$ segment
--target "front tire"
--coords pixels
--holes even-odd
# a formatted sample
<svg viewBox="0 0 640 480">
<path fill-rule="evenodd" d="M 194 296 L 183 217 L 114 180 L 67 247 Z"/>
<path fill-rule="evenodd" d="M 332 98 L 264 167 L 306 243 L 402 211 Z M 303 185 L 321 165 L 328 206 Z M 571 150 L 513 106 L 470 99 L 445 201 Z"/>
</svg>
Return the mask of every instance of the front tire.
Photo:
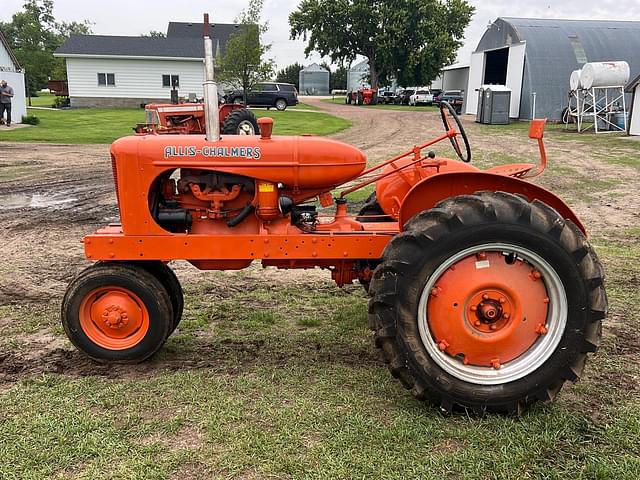
<svg viewBox="0 0 640 480">
<path fill-rule="evenodd" d="M 537 201 L 529 202 L 518 196 L 499 192 L 483 192 L 478 194 L 453 197 L 443 201 L 435 208 L 416 215 L 386 247 L 381 264 L 374 273 L 370 289 L 369 323 L 375 332 L 376 345 L 382 350 L 391 371 L 417 398 L 430 401 L 448 411 L 458 406 L 480 413 L 495 412 L 518 414 L 533 402 L 553 400 L 566 380 L 576 381 L 582 373 L 587 354 L 598 350 L 601 334 L 601 322 L 607 311 L 603 269 L 596 255 L 580 230 L 547 205 Z"/>
<path fill-rule="evenodd" d="M 275 106 L 278 111 L 285 111 L 288 105 L 286 100 L 284 99 L 279 99 L 275 101 Z"/>
<path fill-rule="evenodd" d="M 62 322 L 66 333 L 70 340 L 77 348 L 96 361 L 103 363 L 136 363 L 144 361 L 158 351 L 166 340 L 174 321 L 173 308 L 167 291 L 162 283 L 151 273 L 140 265 L 104 262 L 95 264 L 81 272 L 70 284 L 65 294 L 62 305 Z"/>
</svg>

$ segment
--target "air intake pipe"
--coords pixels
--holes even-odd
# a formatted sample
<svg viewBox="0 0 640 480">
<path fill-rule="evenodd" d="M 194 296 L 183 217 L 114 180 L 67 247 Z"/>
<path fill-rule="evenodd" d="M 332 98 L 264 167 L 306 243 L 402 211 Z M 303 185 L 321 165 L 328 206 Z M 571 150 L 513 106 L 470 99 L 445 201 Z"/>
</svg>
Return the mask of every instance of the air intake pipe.
<svg viewBox="0 0 640 480">
<path fill-rule="evenodd" d="M 206 12 L 204 15 L 204 51 L 205 81 L 203 85 L 204 95 L 204 102 L 206 129 L 206 140 L 210 142 L 216 142 L 220 140 L 219 110 L 217 85 L 214 79 L 214 65 L 213 44 L 209 34 L 209 16 Z"/>
</svg>

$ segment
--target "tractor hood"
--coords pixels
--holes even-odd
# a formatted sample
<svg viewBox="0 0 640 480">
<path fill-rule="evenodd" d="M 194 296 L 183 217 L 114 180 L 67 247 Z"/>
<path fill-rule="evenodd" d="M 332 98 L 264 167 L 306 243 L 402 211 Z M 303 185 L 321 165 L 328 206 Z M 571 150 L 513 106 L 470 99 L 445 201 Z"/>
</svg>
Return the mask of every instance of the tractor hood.
<svg viewBox="0 0 640 480">
<path fill-rule="evenodd" d="M 330 189 L 355 178 L 363 171 L 366 165 L 366 156 L 357 148 L 341 142 L 316 136 L 277 136 L 266 138 L 255 136 L 234 135 L 224 136 L 218 142 L 210 142 L 200 135 L 138 135 L 119 139 L 112 146 L 112 154 L 116 159 L 137 157 L 139 168 L 151 167 L 155 169 L 187 168 L 212 170 L 240 175 L 283 185 L 295 189 Z"/>
</svg>

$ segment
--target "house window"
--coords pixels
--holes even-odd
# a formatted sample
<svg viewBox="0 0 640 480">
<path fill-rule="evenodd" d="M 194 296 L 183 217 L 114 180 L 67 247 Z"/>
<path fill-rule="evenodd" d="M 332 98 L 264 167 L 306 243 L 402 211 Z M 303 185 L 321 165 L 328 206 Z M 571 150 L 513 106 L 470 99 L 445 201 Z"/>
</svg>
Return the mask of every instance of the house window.
<svg viewBox="0 0 640 480">
<path fill-rule="evenodd" d="M 174 85 L 179 88 L 179 75 L 162 75 L 162 86 L 165 87 L 171 87 Z"/>
<path fill-rule="evenodd" d="M 98 73 L 97 75 L 98 81 L 98 85 L 101 86 L 115 86 L 115 74 L 113 73 Z"/>
</svg>

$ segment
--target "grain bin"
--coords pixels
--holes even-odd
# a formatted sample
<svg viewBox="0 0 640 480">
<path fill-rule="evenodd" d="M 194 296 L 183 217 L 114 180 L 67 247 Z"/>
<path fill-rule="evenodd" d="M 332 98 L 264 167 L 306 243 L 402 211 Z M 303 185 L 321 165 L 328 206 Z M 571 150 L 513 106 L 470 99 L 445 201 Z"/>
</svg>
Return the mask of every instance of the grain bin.
<svg viewBox="0 0 640 480">
<path fill-rule="evenodd" d="M 299 71 L 299 79 L 300 93 L 303 95 L 328 95 L 330 92 L 330 72 L 316 63 L 314 63 Z"/>
<path fill-rule="evenodd" d="M 582 88 L 587 89 L 603 87 L 625 86 L 629 80 L 630 74 L 630 68 L 628 63 L 624 61 L 616 61 L 612 62 L 595 62 L 584 64 L 580 77 L 580 81 Z"/>
</svg>

